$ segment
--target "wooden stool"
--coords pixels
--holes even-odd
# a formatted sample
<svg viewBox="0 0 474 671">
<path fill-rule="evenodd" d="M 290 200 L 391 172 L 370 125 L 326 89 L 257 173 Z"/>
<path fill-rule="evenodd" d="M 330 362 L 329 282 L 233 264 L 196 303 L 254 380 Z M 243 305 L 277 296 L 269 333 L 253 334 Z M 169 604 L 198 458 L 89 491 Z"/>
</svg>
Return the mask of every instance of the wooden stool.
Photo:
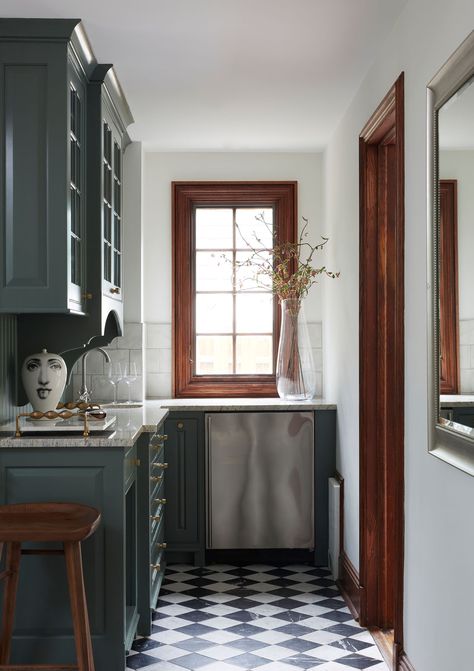
<svg viewBox="0 0 474 671">
<path fill-rule="evenodd" d="M 82 505 L 69 503 L 29 503 L 0 506 L 0 558 L 5 543 L 6 547 L 6 559 L 4 571 L 0 573 L 0 580 L 6 579 L 3 602 L 3 614 L 0 635 L 0 669 L 6 670 L 25 671 L 40 669 L 55 671 L 67 669 L 76 669 L 80 671 L 94 671 L 94 664 L 83 577 L 81 549 L 80 542 L 95 532 L 100 522 L 100 513 L 94 508 Z M 77 659 L 77 665 L 9 665 L 14 619 L 15 605 L 21 554 L 65 554 Z M 21 549 L 22 542 L 63 542 L 63 550 L 49 549 Z"/>
</svg>

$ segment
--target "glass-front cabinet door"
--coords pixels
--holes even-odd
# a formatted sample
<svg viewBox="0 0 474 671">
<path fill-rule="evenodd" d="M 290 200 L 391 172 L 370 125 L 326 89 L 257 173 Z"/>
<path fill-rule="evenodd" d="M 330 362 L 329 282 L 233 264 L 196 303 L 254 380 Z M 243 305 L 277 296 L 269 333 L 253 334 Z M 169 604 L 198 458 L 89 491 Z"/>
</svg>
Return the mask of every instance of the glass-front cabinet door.
<svg viewBox="0 0 474 671">
<path fill-rule="evenodd" d="M 70 168 L 69 179 L 69 209 L 70 213 L 69 238 L 69 300 L 75 304 L 77 310 L 82 310 L 83 288 L 85 286 L 84 241 L 85 181 L 85 111 L 86 107 L 85 94 L 85 88 L 80 78 L 76 76 L 71 66 L 69 89 L 69 164 Z"/>
<path fill-rule="evenodd" d="M 122 297 L 122 140 L 121 135 L 110 118 L 104 117 L 103 126 L 103 210 L 102 218 L 103 222 L 103 292 L 108 296 L 121 301 Z"/>
</svg>

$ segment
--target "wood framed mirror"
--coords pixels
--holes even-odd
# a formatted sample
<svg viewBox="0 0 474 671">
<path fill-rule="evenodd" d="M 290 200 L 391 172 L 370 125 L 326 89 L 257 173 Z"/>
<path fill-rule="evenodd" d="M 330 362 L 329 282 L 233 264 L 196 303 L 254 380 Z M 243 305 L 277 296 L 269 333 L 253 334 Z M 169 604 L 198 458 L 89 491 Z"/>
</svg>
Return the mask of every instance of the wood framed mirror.
<svg viewBox="0 0 474 671">
<path fill-rule="evenodd" d="M 474 476 L 474 260 L 473 256 L 474 248 L 474 30 L 464 41 L 430 82 L 427 91 L 428 141 L 428 288 L 430 293 L 428 323 L 429 450 L 431 454 Z"/>
</svg>

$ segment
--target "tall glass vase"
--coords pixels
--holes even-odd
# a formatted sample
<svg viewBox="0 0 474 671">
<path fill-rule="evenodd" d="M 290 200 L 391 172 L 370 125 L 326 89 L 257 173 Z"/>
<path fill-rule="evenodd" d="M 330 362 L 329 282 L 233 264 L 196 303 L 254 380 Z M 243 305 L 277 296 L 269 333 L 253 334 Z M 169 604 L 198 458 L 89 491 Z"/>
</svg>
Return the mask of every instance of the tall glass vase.
<svg viewBox="0 0 474 671">
<path fill-rule="evenodd" d="M 295 299 L 286 299 L 281 301 L 282 316 L 280 337 L 277 360 L 276 375 L 277 390 L 280 398 L 290 401 L 313 399 L 316 392 L 316 375 L 308 329 L 301 300 Z"/>
</svg>

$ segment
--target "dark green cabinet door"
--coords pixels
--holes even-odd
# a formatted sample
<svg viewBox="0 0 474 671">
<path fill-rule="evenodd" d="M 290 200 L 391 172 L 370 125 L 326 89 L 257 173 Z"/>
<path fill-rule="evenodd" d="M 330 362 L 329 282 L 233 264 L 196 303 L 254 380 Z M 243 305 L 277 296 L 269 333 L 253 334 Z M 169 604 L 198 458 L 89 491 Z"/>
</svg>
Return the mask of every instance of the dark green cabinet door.
<svg viewBox="0 0 474 671">
<path fill-rule="evenodd" d="M 204 547 L 204 533 L 203 516 L 204 512 L 203 443 L 202 418 L 182 418 L 178 417 L 165 420 L 165 432 L 168 437 L 165 448 L 165 456 L 168 467 L 166 471 L 165 491 L 166 501 L 165 539 L 168 551 L 196 551 Z"/>
<path fill-rule="evenodd" d="M 0 278 L 0 311 L 14 313 L 36 312 L 79 313 L 83 312 L 83 252 L 82 247 L 84 208 L 84 140 L 86 101 L 86 81 L 74 56 L 68 48 L 78 20 L 53 24 L 51 34 L 46 23 L 0 19 L 0 34 L 0 201 L 4 204 L 0 213 L 0 259 L 4 270 Z M 29 41 L 18 36 L 30 25 Z"/>
<path fill-rule="evenodd" d="M 474 408 L 466 407 L 459 407 L 457 408 L 453 408 L 452 413 L 452 421 L 463 425 L 469 427 L 474 428 Z"/>
</svg>

